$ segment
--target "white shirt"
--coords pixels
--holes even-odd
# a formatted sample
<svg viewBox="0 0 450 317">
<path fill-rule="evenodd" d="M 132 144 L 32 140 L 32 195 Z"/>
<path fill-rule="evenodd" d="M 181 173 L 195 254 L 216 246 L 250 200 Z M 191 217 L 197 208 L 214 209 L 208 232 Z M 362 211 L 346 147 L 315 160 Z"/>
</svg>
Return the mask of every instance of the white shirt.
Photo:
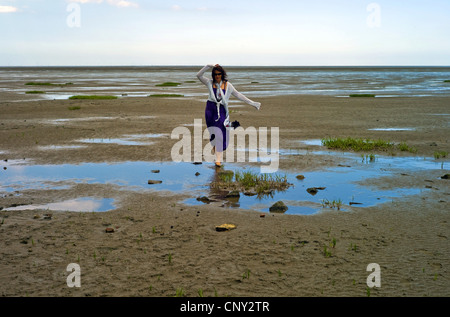
<svg viewBox="0 0 450 317">
<path fill-rule="evenodd" d="M 259 110 L 262 103 L 252 101 L 248 98 L 236 90 L 233 85 L 229 82 L 226 83 L 226 87 L 225 94 L 222 94 L 223 98 L 219 102 L 216 98 L 213 88 L 213 80 L 205 77 L 204 74 L 207 70 L 214 67 L 216 65 L 209 64 L 205 66 L 198 72 L 197 77 L 200 81 L 208 87 L 209 92 L 209 96 L 208 100 L 216 103 L 218 109 L 219 119 L 220 115 L 219 108 L 220 104 L 224 105 L 226 112 L 227 122 L 229 118 L 228 107 L 228 102 L 231 95 L 248 104 L 253 106 Z M 222 89 L 219 86 L 218 89 Z"/>
</svg>

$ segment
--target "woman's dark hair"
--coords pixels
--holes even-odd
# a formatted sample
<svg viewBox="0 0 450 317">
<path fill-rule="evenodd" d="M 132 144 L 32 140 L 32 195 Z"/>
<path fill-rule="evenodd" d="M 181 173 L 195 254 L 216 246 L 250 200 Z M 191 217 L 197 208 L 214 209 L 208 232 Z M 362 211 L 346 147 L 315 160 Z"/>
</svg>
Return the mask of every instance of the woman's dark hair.
<svg viewBox="0 0 450 317">
<path fill-rule="evenodd" d="M 215 78 L 214 73 L 217 71 L 222 73 L 222 77 L 221 78 L 223 82 L 226 82 L 227 80 L 227 74 L 225 70 L 222 66 L 214 66 L 212 70 L 212 74 L 213 82 L 215 82 Z"/>
</svg>

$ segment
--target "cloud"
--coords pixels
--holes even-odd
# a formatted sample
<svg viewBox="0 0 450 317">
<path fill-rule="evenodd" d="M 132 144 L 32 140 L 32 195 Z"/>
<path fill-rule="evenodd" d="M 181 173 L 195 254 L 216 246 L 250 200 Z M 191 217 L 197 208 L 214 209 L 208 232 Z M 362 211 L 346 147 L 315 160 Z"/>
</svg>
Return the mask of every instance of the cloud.
<svg viewBox="0 0 450 317">
<path fill-rule="evenodd" d="M 0 13 L 9 13 L 16 12 L 19 10 L 15 7 L 11 6 L 0 6 Z"/>
<path fill-rule="evenodd" d="M 102 0 L 69 0 L 69 2 L 73 2 L 85 4 L 86 3 L 101 3 L 104 1 Z"/>
<path fill-rule="evenodd" d="M 171 9 L 175 11 L 179 11 L 182 10 L 181 6 L 177 5 L 173 5 L 172 4 Z"/>
<path fill-rule="evenodd" d="M 107 0 L 107 2 L 111 5 L 119 7 L 138 7 L 139 5 L 135 3 L 129 1 L 121 0 Z"/>
<path fill-rule="evenodd" d="M 122 0 L 106 0 L 106 2 L 110 5 L 118 7 L 134 7 L 136 8 L 140 6 L 136 3 L 130 1 Z M 97 3 L 99 4 L 104 2 L 104 0 L 69 0 L 69 2 L 73 2 L 85 4 L 86 3 Z"/>
</svg>

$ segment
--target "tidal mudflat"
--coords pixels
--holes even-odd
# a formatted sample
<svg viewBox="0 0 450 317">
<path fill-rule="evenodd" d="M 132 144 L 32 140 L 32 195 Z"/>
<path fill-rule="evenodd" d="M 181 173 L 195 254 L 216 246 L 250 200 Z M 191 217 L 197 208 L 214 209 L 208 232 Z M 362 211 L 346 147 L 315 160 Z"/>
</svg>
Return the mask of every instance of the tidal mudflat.
<svg viewBox="0 0 450 317">
<path fill-rule="evenodd" d="M 217 172 L 211 163 L 173 163 L 169 152 L 176 141 L 167 137 L 175 127 L 184 126 L 203 116 L 205 101 L 192 98 L 120 98 L 113 100 L 44 100 L 25 102 L 0 102 L 0 145 L 0 208 L 0 294 L 4 296 L 174 296 L 179 293 L 190 296 L 368 296 L 367 268 L 370 263 L 378 263 L 381 269 L 382 287 L 370 289 L 370 296 L 450 296 L 448 246 L 450 217 L 448 211 L 450 190 L 448 180 L 441 177 L 448 174 L 448 118 L 447 113 L 448 97 L 338 98 L 331 96 L 290 95 L 259 98 L 262 106 L 260 111 L 245 107 L 234 107 L 230 117 L 245 127 L 278 127 L 280 132 L 279 172 L 292 184 L 286 191 L 273 192 L 265 196 L 239 194 L 238 200 L 225 197 L 211 188 Z M 327 137 L 380 138 L 415 148 L 415 153 L 398 150 L 361 153 L 327 149 L 316 141 Z M 67 288 L 67 265 L 71 263 L 79 263 L 83 272 L 81 288 Z M 225 171 L 253 171 L 266 162 L 225 163 Z M 284 213 L 270 213 L 270 205 L 283 200 L 288 208 Z M 218 232 L 215 228 L 224 224 L 234 224 L 233 230 Z M 412 128 L 400 131 L 371 129 L 390 128 Z M 209 204 L 196 199 L 203 195 L 210 199 Z M 81 140 L 112 140 L 107 142 L 78 142 Z"/>
</svg>

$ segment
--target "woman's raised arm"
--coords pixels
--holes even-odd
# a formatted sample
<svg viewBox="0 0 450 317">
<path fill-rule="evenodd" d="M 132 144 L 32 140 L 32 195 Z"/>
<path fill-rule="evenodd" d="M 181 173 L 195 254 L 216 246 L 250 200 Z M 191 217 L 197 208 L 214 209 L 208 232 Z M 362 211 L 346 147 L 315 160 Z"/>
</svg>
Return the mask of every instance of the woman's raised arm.
<svg viewBox="0 0 450 317">
<path fill-rule="evenodd" d="M 209 81 L 209 79 L 204 76 L 204 73 L 209 69 L 215 66 L 213 64 L 209 64 L 205 66 L 197 73 L 197 77 L 203 84 L 207 85 Z"/>
</svg>

